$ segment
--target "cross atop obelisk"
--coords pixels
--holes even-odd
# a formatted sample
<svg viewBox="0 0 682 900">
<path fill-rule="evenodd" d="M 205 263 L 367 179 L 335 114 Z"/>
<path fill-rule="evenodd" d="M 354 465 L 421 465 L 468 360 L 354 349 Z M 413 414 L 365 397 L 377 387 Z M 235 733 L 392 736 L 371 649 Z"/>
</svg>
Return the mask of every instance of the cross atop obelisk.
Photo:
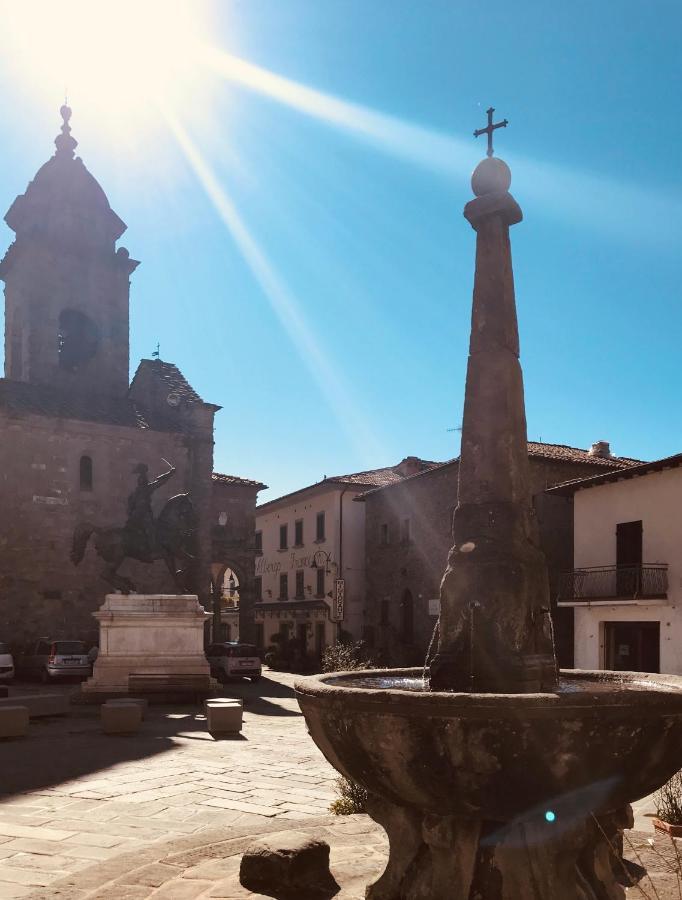
<svg viewBox="0 0 682 900">
<path fill-rule="evenodd" d="M 474 137 L 477 137 L 483 134 L 487 134 L 488 139 L 487 154 L 488 158 L 493 156 L 493 146 L 492 139 L 494 130 L 508 126 L 508 120 L 505 119 L 493 125 L 493 114 L 495 110 L 492 107 L 487 110 L 488 122 L 487 127 L 473 131 Z"/>
</svg>

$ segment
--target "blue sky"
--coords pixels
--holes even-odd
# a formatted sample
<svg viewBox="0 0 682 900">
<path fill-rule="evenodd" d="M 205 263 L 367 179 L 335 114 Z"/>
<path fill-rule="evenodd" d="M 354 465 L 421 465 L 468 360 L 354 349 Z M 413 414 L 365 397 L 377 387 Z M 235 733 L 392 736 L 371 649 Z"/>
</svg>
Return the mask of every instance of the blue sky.
<svg viewBox="0 0 682 900">
<path fill-rule="evenodd" d="M 513 168 L 512 190 L 526 219 L 511 230 L 530 438 L 585 447 L 597 439 L 610 440 L 615 453 L 649 459 L 681 451 L 680 400 L 682 181 L 679 164 L 682 124 L 679 107 L 681 6 L 672 2 L 574 2 L 570 4 L 391 0 L 262 0 L 197 3 L 189 7 L 207 53 L 193 67 L 186 88 L 140 108 L 140 92 L 121 82 L 106 30 L 77 37 L 95 50 L 91 77 L 67 84 L 78 151 L 129 228 L 121 243 L 142 263 L 132 278 L 131 357 L 134 363 L 160 343 L 162 358 L 175 362 L 205 399 L 224 406 L 217 417 L 215 468 L 269 483 L 264 500 L 330 475 L 395 463 L 408 454 L 441 460 L 457 455 L 462 408 L 476 237 L 460 213 L 471 194 L 468 175 L 486 148 L 472 136 L 491 104 L 511 125 L 496 135 L 496 150 Z M 0 90 L 4 98 L 0 206 L 5 210 L 53 150 L 64 81 L 60 58 L 32 60 L 20 40 L 41 31 L 40 17 L 18 21 L 0 56 Z M 92 102 L 100 66 L 116 76 Z M 0 241 L 3 251 L 12 235 L 3 224 Z M 3 21 L 16 8 L 2 0 Z M 167 82 L 187 76 L 170 68 Z M 115 60 L 126 71 L 126 48 Z"/>
</svg>

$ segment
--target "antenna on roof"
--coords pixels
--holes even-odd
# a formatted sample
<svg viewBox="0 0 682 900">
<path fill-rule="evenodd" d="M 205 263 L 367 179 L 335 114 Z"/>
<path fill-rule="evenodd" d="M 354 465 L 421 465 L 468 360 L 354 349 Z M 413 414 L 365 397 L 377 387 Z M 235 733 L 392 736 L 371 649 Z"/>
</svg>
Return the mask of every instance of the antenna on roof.
<svg viewBox="0 0 682 900">
<path fill-rule="evenodd" d="M 152 358 L 160 359 L 160 344 L 158 341 L 154 352 L 152 354 Z"/>
</svg>

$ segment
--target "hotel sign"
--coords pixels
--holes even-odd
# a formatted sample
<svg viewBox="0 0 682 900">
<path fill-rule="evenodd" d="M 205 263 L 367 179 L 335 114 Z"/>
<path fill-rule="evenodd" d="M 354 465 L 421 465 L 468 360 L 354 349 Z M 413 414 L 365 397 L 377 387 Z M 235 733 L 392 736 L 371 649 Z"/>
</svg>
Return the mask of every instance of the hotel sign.
<svg viewBox="0 0 682 900">
<path fill-rule="evenodd" d="M 335 586 L 334 609 L 334 620 L 338 622 L 343 621 L 344 617 L 345 593 L 345 579 L 335 579 Z"/>
</svg>

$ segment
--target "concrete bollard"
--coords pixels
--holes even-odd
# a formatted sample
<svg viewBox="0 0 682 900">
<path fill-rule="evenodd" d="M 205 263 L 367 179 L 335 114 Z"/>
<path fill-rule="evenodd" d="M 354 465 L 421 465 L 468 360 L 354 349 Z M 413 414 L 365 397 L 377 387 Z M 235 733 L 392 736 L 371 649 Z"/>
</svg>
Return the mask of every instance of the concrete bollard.
<svg viewBox="0 0 682 900">
<path fill-rule="evenodd" d="M 148 704 L 147 698 L 120 697 L 122 698 L 113 698 L 106 701 L 105 705 L 109 706 L 113 706 L 131 704 L 139 706 L 141 711 L 141 719 L 145 720 Z"/>
<path fill-rule="evenodd" d="M 241 732 L 242 722 L 242 708 L 241 703 L 223 703 L 219 701 L 209 700 L 206 704 L 207 726 L 209 733 L 214 734 L 237 733 Z"/>
<path fill-rule="evenodd" d="M 19 705 L 11 706 L 8 705 L 0 707 L 0 738 L 10 738 L 23 736 L 27 733 L 29 722 L 29 712 L 27 707 Z"/>
<path fill-rule="evenodd" d="M 139 704 L 131 703 L 106 703 L 101 706 L 101 721 L 104 734 L 130 734 L 138 731 L 142 718 L 142 710 Z"/>
</svg>

